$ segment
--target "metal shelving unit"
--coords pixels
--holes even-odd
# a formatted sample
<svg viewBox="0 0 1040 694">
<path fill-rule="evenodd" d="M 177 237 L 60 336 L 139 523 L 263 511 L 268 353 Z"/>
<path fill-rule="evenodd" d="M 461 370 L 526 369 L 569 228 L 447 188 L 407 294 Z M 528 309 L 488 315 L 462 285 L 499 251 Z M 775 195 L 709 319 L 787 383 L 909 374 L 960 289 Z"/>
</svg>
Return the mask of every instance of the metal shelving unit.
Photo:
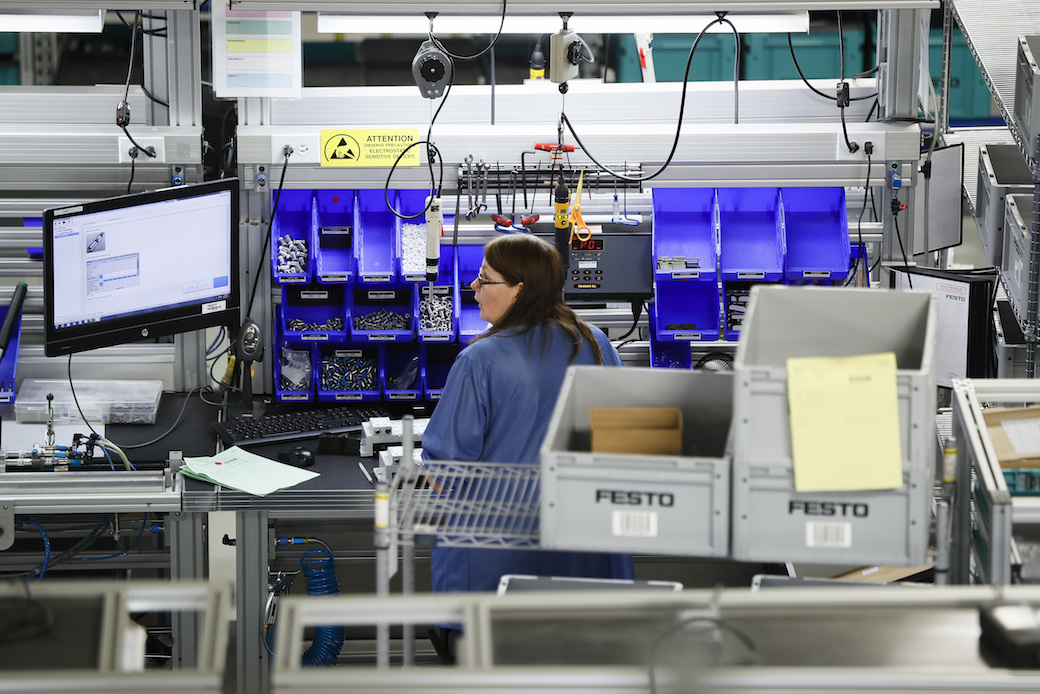
<svg viewBox="0 0 1040 694">
<path fill-rule="evenodd" d="M 1040 34 L 1040 3 L 1035 0 L 1008 0 L 997 5 L 979 3 L 968 0 L 951 0 L 945 22 L 956 21 L 961 30 L 1007 126 L 1006 135 L 1001 128 L 993 130 L 994 139 L 980 144 L 1011 141 L 1017 144 L 1033 175 L 1034 197 L 1027 311 L 1015 313 L 1026 339 L 1026 375 L 1031 378 L 1036 375 L 1038 317 L 1040 313 L 1040 222 L 1037 203 L 1040 198 L 1040 182 L 1038 178 L 1038 165 L 1040 161 L 1040 136 L 1035 143 L 1026 141 L 1013 116 L 1014 110 L 1016 59 L 1016 37 L 1021 34 Z M 977 147 L 974 156 L 971 166 L 977 166 Z M 969 191 L 969 198 L 974 209 L 974 195 Z M 975 136 L 965 133 L 970 141 Z"/>
</svg>

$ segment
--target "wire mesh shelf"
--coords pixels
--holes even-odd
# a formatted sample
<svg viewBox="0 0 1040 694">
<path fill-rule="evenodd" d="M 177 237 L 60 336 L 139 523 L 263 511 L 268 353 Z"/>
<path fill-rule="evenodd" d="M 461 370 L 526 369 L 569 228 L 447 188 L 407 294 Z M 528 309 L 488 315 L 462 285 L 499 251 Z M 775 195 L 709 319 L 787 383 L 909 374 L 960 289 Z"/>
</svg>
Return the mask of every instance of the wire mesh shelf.
<svg viewBox="0 0 1040 694">
<path fill-rule="evenodd" d="M 392 485 L 391 502 L 393 510 L 391 517 L 398 527 L 392 528 L 403 541 L 414 541 L 420 537 L 436 537 L 439 546 L 501 548 L 530 548 L 539 546 L 540 466 L 515 463 L 477 463 L 446 461 L 426 461 L 424 466 L 403 466 Z"/>
</svg>

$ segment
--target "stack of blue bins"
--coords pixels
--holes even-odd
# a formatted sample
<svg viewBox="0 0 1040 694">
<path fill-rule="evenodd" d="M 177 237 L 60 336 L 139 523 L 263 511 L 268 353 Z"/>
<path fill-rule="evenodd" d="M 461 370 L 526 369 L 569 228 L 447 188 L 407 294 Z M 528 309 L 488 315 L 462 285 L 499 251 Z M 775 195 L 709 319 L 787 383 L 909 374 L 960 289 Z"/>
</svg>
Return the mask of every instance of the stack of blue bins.
<svg viewBox="0 0 1040 694">
<path fill-rule="evenodd" d="M 312 246 L 315 258 L 315 273 L 318 282 L 322 284 L 348 283 L 353 281 L 356 270 L 355 252 L 354 248 L 355 192 L 351 190 L 317 190 L 313 196 L 317 222 L 315 226 Z"/>
<path fill-rule="evenodd" d="M 670 362 L 674 359 L 662 357 L 668 350 L 663 343 L 685 343 L 675 349 L 680 363 L 688 361 L 689 343 L 695 341 L 713 341 L 718 339 L 720 326 L 717 263 L 717 223 L 715 190 L 711 188 L 677 189 L 653 189 L 653 232 L 652 261 L 654 265 L 654 299 L 650 307 L 650 319 L 652 323 L 652 348 L 655 342 L 663 360 Z"/>
<path fill-rule="evenodd" d="M 779 188 L 718 188 L 717 194 L 720 252 L 720 272 L 722 284 L 723 318 L 725 325 L 725 339 L 737 341 L 750 296 L 751 287 L 757 283 L 779 283 L 783 277 L 786 247 Z"/>
</svg>

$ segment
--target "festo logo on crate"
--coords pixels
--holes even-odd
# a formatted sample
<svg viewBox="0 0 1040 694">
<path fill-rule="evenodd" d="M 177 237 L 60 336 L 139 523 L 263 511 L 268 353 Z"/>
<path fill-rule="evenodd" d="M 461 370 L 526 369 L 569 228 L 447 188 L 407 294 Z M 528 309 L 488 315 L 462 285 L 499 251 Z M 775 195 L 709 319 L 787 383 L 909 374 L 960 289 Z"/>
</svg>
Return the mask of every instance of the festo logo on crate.
<svg viewBox="0 0 1040 694">
<path fill-rule="evenodd" d="M 671 507 L 675 506 L 675 498 L 673 493 L 642 491 L 632 491 L 597 489 L 595 494 L 597 504 L 605 500 L 614 505 L 646 506 Z"/>
<path fill-rule="evenodd" d="M 790 500 L 788 504 L 788 515 L 794 515 L 798 513 L 809 516 L 832 516 L 865 518 L 869 517 L 869 504 L 865 503 L 834 502 L 828 501 L 804 500 Z"/>
</svg>

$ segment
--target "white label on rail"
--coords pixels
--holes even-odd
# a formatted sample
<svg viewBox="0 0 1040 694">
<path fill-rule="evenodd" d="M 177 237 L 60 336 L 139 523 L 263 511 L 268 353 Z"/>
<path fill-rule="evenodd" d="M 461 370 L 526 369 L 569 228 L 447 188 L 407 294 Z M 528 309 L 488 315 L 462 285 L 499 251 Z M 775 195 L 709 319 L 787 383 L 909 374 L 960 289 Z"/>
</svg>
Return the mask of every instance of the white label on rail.
<svg viewBox="0 0 1040 694">
<path fill-rule="evenodd" d="M 347 393 L 337 393 L 334 398 L 338 401 L 362 400 L 362 393 L 358 392 L 349 392 Z"/>
<path fill-rule="evenodd" d="M 658 537 L 658 513 L 650 511 L 626 511 L 614 510 L 612 514 L 612 532 L 614 536 L 623 537 Z"/>
<path fill-rule="evenodd" d="M 368 336 L 369 341 L 396 341 L 397 336 L 393 334 L 385 334 L 373 333 Z"/>
<path fill-rule="evenodd" d="M 451 335 L 446 333 L 442 334 L 430 333 L 424 333 L 421 339 L 425 342 L 447 342 L 451 341 Z"/>
<path fill-rule="evenodd" d="M 300 292 L 300 299 L 305 300 L 320 300 L 324 301 L 329 299 L 329 292 L 325 290 L 305 290 Z"/>
<path fill-rule="evenodd" d="M 738 272 L 737 275 L 738 279 L 762 279 L 766 276 L 764 272 Z"/>
<path fill-rule="evenodd" d="M 829 278 L 831 273 L 828 271 L 804 271 L 802 276 L 805 278 Z"/>
<path fill-rule="evenodd" d="M 388 400 L 417 400 L 417 394 L 411 393 L 388 393 Z"/>
<path fill-rule="evenodd" d="M 806 521 L 806 546 L 813 548 L 852 548 L 852 524 L 847 522 L 828 522 Z"/>
<path fill-rule="evenodd" d="M 311 397 L 310 395 L 305 393 L 297 394 L 292 394 L 288 393 L 280 396 L 279 399 L 283 401 L 309 401 Z"/>
<path fill-rule="evenodd" d="M 702 334 L 698 332 L 692 333 L 676 333 L 674 337 L 676 341 L 698 341 L 702 340 Z"/>
<path fill-rule="evenodd" d="M 393 291 L 369 291 L 367 294 L 368 299 L 373 300 L 392 300 L 396 298 L 396 293 Z"/>
<path fill-rule="evenodd" d="M 388 282 L 391 280 L 391 276 L 387 275 L 366 275 L 362 277 L 364 282 L 376 283 L 383 282 Z"/>
<path fill-rule="evenodd" d="M 676 271 L 672 271 L 671 276 L 674 279 L 699 279 L 700 271 L 684 271 L 678 272 Z"/>
<path fill-rule="evenodd" d="M 304 341 L 328 341 L 330 338 L 327 333 L 320 333 L 316 334 L 305 334 L 301 335 L 300 339 Z"/>
<path fill-rule="evenodd" d="M 333 274 L 322 274 L 321 277 L 322 280 L 328 282 L 348 282 L 351 280 L 351 276 L 346 274 L 341 275 Z"/>
</svg>

